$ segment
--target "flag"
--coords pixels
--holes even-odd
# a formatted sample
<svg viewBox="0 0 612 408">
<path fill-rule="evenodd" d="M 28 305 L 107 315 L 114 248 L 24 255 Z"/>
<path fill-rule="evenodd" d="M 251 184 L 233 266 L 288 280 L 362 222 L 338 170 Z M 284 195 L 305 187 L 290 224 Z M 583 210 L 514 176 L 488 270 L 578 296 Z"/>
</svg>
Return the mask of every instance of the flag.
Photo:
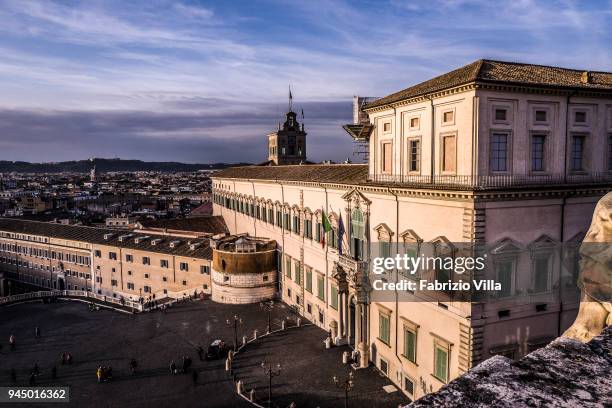
<svg viewBox="0 0 612 408">
<path fill-rule="evenodd" d="M 320 242 L 323 249 L 325 246 L 325 231 L 322 224 L 320 224 Z"/>
<path fill-rule="evenodd" d="M 332 230 L 332 227 L 330 222 L 327 216 L 323 210 L 322 212 L 322 223 L 324 231 L 324 232 L 328 232 Z"/>
<path fill-rule="evenodd" d="M 338 224 L 338 251 L 339 255 L 343 255 L 343 248 L 342 250 L 343 244 L 343 239 L 345 230 L 341 213 L 340 212 L 340 216 Z"/>
</svg>

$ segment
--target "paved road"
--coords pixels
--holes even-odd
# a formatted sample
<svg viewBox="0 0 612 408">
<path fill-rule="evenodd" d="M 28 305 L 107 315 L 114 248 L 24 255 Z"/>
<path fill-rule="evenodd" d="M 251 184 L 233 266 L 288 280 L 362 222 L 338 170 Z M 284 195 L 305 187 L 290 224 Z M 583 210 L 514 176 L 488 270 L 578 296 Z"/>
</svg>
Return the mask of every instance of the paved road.
<svg viewBox="0 0 612 408">
<path fill-rule="evenodd" d="M 258 305 L 222 305 L 206 300 L 182 303 L 172 307 L 165 313 L 159 312 L 131 315 L 108 310 L 90 312 L 85 303 L 65 301 L 53 304 L 29 303 L 0 308 L 0 386 L 11 386 L 10 371 L 14 367 L 18 376 L 16 385 L 27 386 L 30 369 L 38 362 L 42 373 L 37 378 L 38 385 L 71 386 L 71 403 L 55 406 L 104 407 L 246 407 L 252 406 L 235 394 L 233 383 L 224 370 L 224 361 L 198 361 L 196 347 L 201 345 L 205 348 L 213 339 L 221 337 L 229 343 L 233 342 L 233 328 L 227 327 L 226 320 L 237 314 L 244 320 L 238 331 L 251 336 L 255 328 L 262 334 L 267 324 L 267 315 L 261 311 Z M 340 354 L 323 350 L 321 341 L 325 333 L 316 327 L 298 329 L 303 336 L 289 334 L 293 348 L 289 349 L 284 341 L 253 345 L 252 351 L 283 355 L 291 351 L 302 355 L 303 359 L 289 371 L 290 363 L 286 363 L 287 373 L 297 377 L 287 381 L 288 385 L 279 390 L 283 396 L 279 401 L 329 401 L 327 365 L 339 364 Z M 199 372 L 198 384 L 194 386 L 190 374 L 170 375 L 169 362 L 174 359 L 178 363 L 182 355 L 190 355 L 194 361 L 193 368 Z M 273 311 L 273 328 L 280 328 L 280 321 L 292 314 L 286 305 L 278 302 Z M 99 365 L 112 366 L 114 380 L 108 383 L 97 384 L 96 369 Z M 307 389 L 300 386 L 300 376 L 321 376 L 321 386 L 319 391 L 316 383 L 310 383 Z M 70 352 L 75 360 L 71 366 L 60 365 L 62 352 Z M 129 374 L 128 363 L 131 358 L 138 360 L 138 369 L 135 375 Z M 17 346 L 15 351 L 9 351 L 8 340 L 11 333 L 15 334 Z M 379 376 L 370 370 L 367 382 L 380 380 Z M 58 379 L 51 379 L 51 368 L 57 366 Z M 40 339 L 35 338 L 35 326 L 40 327 L 42 335 Z M 303 360 L 313 352 L 320 355 L 309 360 Z M 259 360 L 257 354 L 251 353 L 251 357 Z M 326 403 L 320 406 L 339 406 Z M 38 407 L 43 404 L 31 404 Z"/>
<path fill-rule="evenodd" d="M 352 370 L 354 377 L 354 388 L 349 394 L 350 408 L 363 407 L 396 407 L 401 403 L 406 405 L 409 401 L 398 391 L 387 393 L 382 387 L 391 383 L 384 377 L 373 366 L 363 370 L 353 370 L 342 363 L 342 354 L 348 347 L 337 347 L 326 350 L 322 340 L 326 337 L 326 333 L 315 325 L 301 328 L 293 328 L 261 339 L 248 345 L 234 359 L 235 372 L 238 378 L 243 380 L 247 390 L 255 388 L 257 398 L 262 405 L 267 406 L 268 384 L 269 377 L 265 373 L 261 366 L 262 361 L 270 362 L 274 365 L 281 363 L 281 375 L 273 378 L 272 399 L 275 407 L 287 407 L 292 401 L 299 407 L 344 407 L 345 392 L 335 387 L 332 378 L 336 376 L 343 381 Z"/>
</svg>

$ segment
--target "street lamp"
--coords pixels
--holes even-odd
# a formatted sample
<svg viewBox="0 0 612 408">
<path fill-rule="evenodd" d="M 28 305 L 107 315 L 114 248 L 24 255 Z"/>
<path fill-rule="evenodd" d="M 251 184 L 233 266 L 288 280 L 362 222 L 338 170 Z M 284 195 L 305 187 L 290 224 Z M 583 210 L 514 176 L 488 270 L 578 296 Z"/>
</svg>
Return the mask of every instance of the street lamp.
<svg viewBox="0 0 612 408">
<path fill-rule="evenodd" d="M 268 401 L 267 406 L 270 408 L 272 401 L 272 378 L 281 375 L 281 366 L 279 362 L 275 367 L 272 363 L 265 362 L 265 361 L 260 364 L 265 373 L 268 377 Z"/>
<path fill-rule="evenodd" d="M 271 314 L 273 307 L 274 309 L 274 305 L 273 301 L 268 301 L 270 302 L 260 302 L 260 308 L 265 311 L 267 312 L 267 333 L 271 333 Z"/>
<path fill-rule="evenodd" d="M 348 396 L 349 392 L 353 389 L 354 385 L 353 378 L 353 374 L 351 371 L 348 376 L 344 381 L 340 381 L 337 376 L 333 376 L 333 381 L 335 386 L 340 389 L 343 389 L 345 393 L 345 408 L 349 408 L 348 401 Z"/>
<path fill-rule="evenodd" d="M 234 351 L 236 351 L 238 347 L 238 332 L 237 334 L 238 326 L 243 323 L 241 318 L 236 315 L 235 314 L 232 320 L 228 319 L 226 320 L 226 324 L 234 329 Z"/>
</svg>

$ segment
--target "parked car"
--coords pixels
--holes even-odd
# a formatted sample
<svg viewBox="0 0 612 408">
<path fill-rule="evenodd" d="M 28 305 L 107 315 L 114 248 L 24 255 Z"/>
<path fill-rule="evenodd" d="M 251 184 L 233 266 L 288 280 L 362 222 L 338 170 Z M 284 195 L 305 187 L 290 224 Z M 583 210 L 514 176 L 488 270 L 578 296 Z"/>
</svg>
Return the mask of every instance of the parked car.
<svg viewBox="0 0 612 408">
<path fill-rule="evenodd" d="M 221 339 L 215 339 L 209 346 L 207 350 L 206 357 L 209 360 L 217 359 L 226 357 L 230 349 L 230 347 Z"/>
</svg>

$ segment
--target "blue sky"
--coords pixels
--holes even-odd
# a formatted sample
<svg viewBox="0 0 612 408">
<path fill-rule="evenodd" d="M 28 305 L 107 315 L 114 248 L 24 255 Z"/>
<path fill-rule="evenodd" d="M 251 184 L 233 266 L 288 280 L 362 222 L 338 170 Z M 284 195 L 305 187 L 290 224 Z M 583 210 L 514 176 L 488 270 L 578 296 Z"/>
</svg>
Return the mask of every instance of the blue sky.
<svg viewBox="0 0 612 408">
<path fill-rule="evenodd" d="M 287 105 L 287 87 L 291 83 L 295 106 L 304 108 L 307 132 L 309 160 L 341 160 L 351 155 L 351 141 L 339 126 L 351 120 L 351 95 L 382 96 L 481 58 L 486 58 L 612 71 L 612 1 L 548 1 L 520 0 L 503 2 L 463 0 L 396 1 L 134 1 L 48 1 L 0 0 L 0 160 L 54 161 L 100 157 L 113 157 L 192 162 L 263 161 L 266 154 L 266 133 L 275 128 Z"/>
</svg>

